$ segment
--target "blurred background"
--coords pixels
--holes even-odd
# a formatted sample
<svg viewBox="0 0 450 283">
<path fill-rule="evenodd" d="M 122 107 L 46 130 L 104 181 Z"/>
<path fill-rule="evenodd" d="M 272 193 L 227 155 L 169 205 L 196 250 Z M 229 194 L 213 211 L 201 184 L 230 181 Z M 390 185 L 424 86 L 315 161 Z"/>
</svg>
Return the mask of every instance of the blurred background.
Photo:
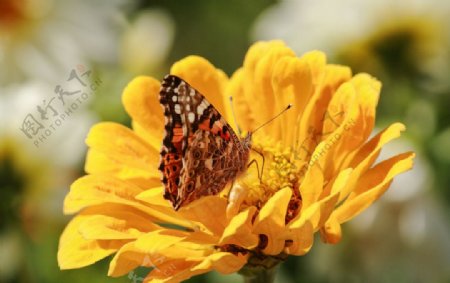
<svg viewBox="0 0 450 283">
<path fill-rule="evenodd" d="M 450 1 L 446 0 L 365 0 L 213 1 L 51 0 L 0 0 L 0 283 L 45 282 L 142 282 L 143 270 L 121 278 L 106 278 L 109 258 L 91 267 L 70 271 L 59 271 L 56 261 L 58 238 L 69 218 L 62 215 L 62 202 L 72 181 L 82 175 L 86 150 L 84 139 L 90 127 L 98 121 L 115 121 L 129 126 L 130 121 L 120 104 L 123 87 L 135 76 L 141 74 L 162 78 L 173 62 L 191 54 L 203 56 L 230 75 L 239 67 L 249 46 L 257 40 L 282 39 L 299 54 L 317 48 L 326 52 L 329 62 L 350 65 L 355 72 L 370 72 L 384 83 L 378 110 L 377 125 L 378 130 L 395 121 L 404 121 L 408 132 L 382 152 L 385 157 L 407 150 L 414 150 L 417 154 L 413 170 L 397 178 L 386 195 L 368 210 L 344 226 L 343 242 L 335 246 L 321 243 L 318 238 L 311 251 L 304 257 L 290 257 L 278 273 L 277 282 L 450 282 Z M 193 278 L 189 282 L 241 282 L 239 276 L 211 273 Z"/>
</svg>

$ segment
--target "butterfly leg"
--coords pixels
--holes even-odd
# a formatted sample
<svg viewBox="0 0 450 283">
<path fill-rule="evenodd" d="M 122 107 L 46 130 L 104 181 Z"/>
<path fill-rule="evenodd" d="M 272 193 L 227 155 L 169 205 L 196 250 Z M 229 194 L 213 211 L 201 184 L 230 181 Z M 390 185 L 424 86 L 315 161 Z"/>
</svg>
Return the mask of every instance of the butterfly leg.
<svg viewBox="0 0 450 283">
<path fill-rule="evenodd" d="M 262 181 L 262 171 L 259 170 L 258 160 L 257 162 L 256 159 L 252 159 L 247 165 L 247 169 L 251 167 L 249 166 L 253 166 L 251 165 L 254 164 L 256 165 L 256 169 L 258 172 L 258 177 L 260 184 Z"/>
<path fill-rule="evenodd" d="M 262 152 L 259 151 L 252 148 L 251 149 L 251 150 L 259 154 L 262 158 L 262 164 L 261 171 L 260 173 L 258 168 L 258 175 L 261 182 L 262 178 L 265 162 L 265 158 Z M 255 158 L 254 160 L 251 160 L 256 162 Z"/>
</svg>

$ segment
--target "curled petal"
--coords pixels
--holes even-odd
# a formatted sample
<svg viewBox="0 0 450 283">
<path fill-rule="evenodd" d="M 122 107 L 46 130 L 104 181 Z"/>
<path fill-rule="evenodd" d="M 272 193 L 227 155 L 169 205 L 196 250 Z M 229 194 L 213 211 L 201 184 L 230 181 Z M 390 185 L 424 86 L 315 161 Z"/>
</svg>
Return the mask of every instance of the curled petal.
<svg viewBox="0 0 450 283">
<path fill-rule="evenodd" d="M 341 206 L 337 208 L 335 212 L 337 220 L 341 223 L 346 222 L 357 215 L 372 204 L 376 200 L 386 191 L 395 176 L 412 168 L 413 163 L 414 153 L 409 152 L 398 155 L 382 162 L 367 171 L 361 178 L 357 184 L 356 188 L 344 202 Z"/>
<path fill-rule="evenodd" d="M 321 230 L 321 237 L 323 242 L 331 244 L 336 244 L 341 240 L 342 236 L 342 232 L 340 223 L 337 220 L 333 214 L 332 214 L 327 221 L 324 226 Z"/>
<path fill-rule="evenodd" d="M 268 240 L 267 246 L 263 250 L 265 254 L 272 255 L 278 255 L 283 249 L 285 244 L 286 236 L 283 232 L 285 231 L 285 218 L 288 204 L 292 194 L 291 188 L 287 187 L 275 193 L 265 204 L 261 209 L 260 212 L 256 218 L 254 224 L 254 233 L 259 234 L 263 234 L 267 236 Z"/>
<path fill-rule="evenodd" d="M 375 136 L 368 142 L 358 149 L 349 160 L 349 161 L 342 166 L 354 168 L 352 173 L 348 184 L 341 193 L 339 202 L 347 197 L 349 193 L 353 191 L 357 182 L 362 174 L 372 166 L 379 154 L 383 146 L 392 140 L 400 136 L 401 132 L 405 130 L 405 125 L 398 123 L 396 123 L 391 125 L 387 128 Z"/>
<path fill-rule="evenodd" d="M 237 215 L 233 217 L 228 225 L 225 229 L 219 242 L 219 245 L 232 244 L 248 249 L 251 249 L 257 246 L 258 242 L 258 236 L 252 233 L 252 218 L 256 211 L 256 207 L 251 207 L 243 211 Z"/>
</svg>

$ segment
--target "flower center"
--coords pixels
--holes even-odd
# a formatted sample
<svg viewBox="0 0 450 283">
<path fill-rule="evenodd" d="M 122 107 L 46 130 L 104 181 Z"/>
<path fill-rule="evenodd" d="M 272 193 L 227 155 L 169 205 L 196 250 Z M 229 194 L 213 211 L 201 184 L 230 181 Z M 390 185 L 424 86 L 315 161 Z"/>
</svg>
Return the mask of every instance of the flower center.
<svg viewBox="0 0 450 283">
<path fill-rule="evenodd" d="M 288 209 L 286 217 L 286 222 L 290 221 L 296 215 L 301 204 L 301 197 L 298 191 L 300 171 L 305 162 L 297 158 L 295 152 L 292 147 L 287 147 L 280 143 L 268 139 L 254 138 L 252 148 L 256 152 L 252 152 L 250 158 L 250 163 L 256 163 L 255 165 L 251 164 L 246 174 L 240 178 L 240 183 L 244 189 L 246 196 L 242 203 L 243 207 L 254 206 L 261 208 L 278 190 L 288 187 L 292 189 L 293 193 Z"/>
</svg>

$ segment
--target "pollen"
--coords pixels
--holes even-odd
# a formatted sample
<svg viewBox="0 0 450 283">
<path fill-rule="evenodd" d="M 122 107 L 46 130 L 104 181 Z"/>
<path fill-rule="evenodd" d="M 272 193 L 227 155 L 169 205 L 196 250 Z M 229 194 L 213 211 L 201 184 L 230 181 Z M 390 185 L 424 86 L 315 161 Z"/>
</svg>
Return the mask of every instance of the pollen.
<svg viewBox="0 0 450 283">
<path fill-rule="evenodd" d="M 298 186 L 298 175 L 301 161 L 294 158 L 294 151 L 291 147 L 287 147 L 280 142 L 275 142 L 270 140 L 254 137 L 252 148 L 264 155 L 264 168 L 262 168 L 263 158 L 259 155 L 252 152 L 250 160 L 255 159 L 259 166 L 251 166 L 246 175 L 241 178 L 241 184 L 247 194 L 243 203 L 245 207 L 253 205 L 260 207 L 278 191 L 286 187 L 293 188 Z"/>
</svg>

